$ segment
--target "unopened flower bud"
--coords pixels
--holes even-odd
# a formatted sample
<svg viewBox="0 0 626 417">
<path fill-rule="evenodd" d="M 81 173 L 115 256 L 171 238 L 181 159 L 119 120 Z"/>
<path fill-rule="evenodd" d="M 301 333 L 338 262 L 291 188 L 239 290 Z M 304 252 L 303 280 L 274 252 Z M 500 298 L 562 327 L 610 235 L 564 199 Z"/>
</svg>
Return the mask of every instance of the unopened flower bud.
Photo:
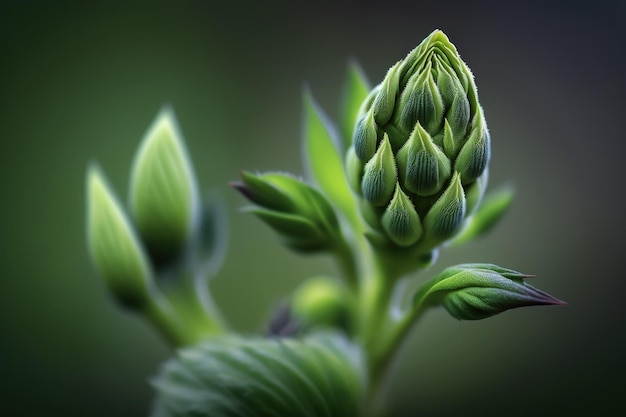
<svg viewBox="0 0 626 417">
<path fill-rule="evenodd" d="M 443 32 L 437 30 L 432 33 L 403 59 L 391 67 L 380 84 L 373 88 L 360 107 L 359 120 L 352 144 L 354 151 L 348 151 L 346 168 L 349 181 L 365 202 L 359 208 L 371 229 L 366 232 L 382 247 L 411 246 L 414 254 L 426 254 L 456 235 L 462 228 L 471 210 L 475 209 L 486 186 L 490 147 L 490 139 L 472 74 L 460 57 L 457 50 Z M 385 229 L 390 223 L 381 221 L 397 186 L 420 219 L 423 232 L 411 245 L 406 242 L 414 239 L 393 238 Z M 358 160 L 365 164 L 365 168 L 354 162 Z"/>
<path fill-rule="evenodd" d="M 378 142 L 377 135 L 377 128 L 372 111 L 369 111 L 357 124 L 354 135 L 354 140 L 353 144 L 356 154 L 362 162 L 368 162 L 373 156 L 375 154 Z"/>
<path fill-rule="evenodd" d="M 293 316 L 298 320 L 300 327 L 305 329 L 322 326 L 335 327 L 339 327 L 347 330 L 350 320 L 349 295 L 344 287 L 338 281 L 328 277 L 320 276 L 309 279 L 296 289 L 291 304 Z"/>
<path fill-rule="evenodd" d="M 428 305 L 442 304 L 451 315 L 460 320 L 474 320 L 483 319 L 500 313 L 510 309 L 527 306 L 550 305 L 561 305 L 566 304 L 545 292 L 529 285 L 523 280 L 531 276 L 490 264 L 466 264 L 446 269 L 428 286 L 425 292 L 417 294 L 416 301 Z"/>
<path fill-rule="evenodd" d="M 417 122 L 421 122 L 428 132 L 434 134 L 438 132 L 443 119 L 444 109 L 443 101 L 440 93 L 432 76 L 432 68 L 429 63 L 423 72 L 414 74 L 410 79 L 406 87 L 401 96 L 399 107 L 399 112 L 396 113 L 397 117 L 396 124 L 400 129 L 406 133 L 411 133 Z"/>
<path fill-rule="evenodd" d="M 465 218 L 466 206 L 465 197 L 459 174 L 455 173 L 448 188 L 446 190 L 427 213 L 424 220 L 424 227 L 428 237 L 440 242 L 448 239 L 454 236 L 460 229 Z"/>
<path fill-rule="evenodd" d="M 375 206 L 386 206 L 390 200 L 395 189 L 397 178 L 396 164 L 388 137 L 385 135 L 378 149 L 375 154 L 365 167 L 361 187 L 364 198 Z"/>
<path fill-rule="evenodd" d="M 393 114 L 395 105 L 396 97 L 399 93 L 399 88 L 398 88 L 400 61 L 390 68 L 381 86 L 381 87 L 372 104 L 373 113 L 376 123 L 380 126 L 386 124 Z"/>
<path fill-rule="evenodd" d="M 405 188 L 419 196 L 426 196 L 434 194 L 440 191 L 449 179 L 451 173 L 450 162 L 442 150 L 434 144 L 431 137 L 418 121 L 409 139 L 398 153 L 397 158 L 399 177 Z"/>
<path fill-rule="evenodd" d="M 147 133 L 136 154 L 131 176 L 130 191 L 130 202 L 131 210 L 139 232 L 153 260 L 158 263 L 167 263 L 180 255 L 198 222 L 199 211 L 198 192 L 193 171 L 172 111 L 166 108 L 160 113 Z"/>
<path fill-rule="evenodd" d="M 385 231 L 391 240 L 396 244 L 403 247 L 412 245 L 418 241 L 422 234 L 422 227 L 419 216 L 406 194 L 402 191 L 400 186 L 397 184 L 394 196 L 382 217 L 382 226 Z"/>
<path fill-rule="evenodd" d="M 346 174 L 348 183 L 354 192 L 361 195 L 361 184 L 365 163 L 360 160 L 355 151 L 352 145 L 348 150 L 346 154 Z"/>
<path fill-rule="evenodd" d="M 149 291 L 152 275 L 150 265 L 143 248 L 131 224 L 99 169 L 91 166 L 87 174 L 87 237 L 89 250 L 94 264 L 111 292 L 123 304 L 132 308 L 141 308 L 147 301 L 150 296 Z"/>
<path fill-rule="evenodd" d="M 472 131 L 469 138 L 460 150 L 455 163 L 455 170 L 461 174 L 463 185 L 472 183 L 483 173 L 487 166 L 490 158 L 490 136 L 488 130 L 480 119 Z"/>
</svg>

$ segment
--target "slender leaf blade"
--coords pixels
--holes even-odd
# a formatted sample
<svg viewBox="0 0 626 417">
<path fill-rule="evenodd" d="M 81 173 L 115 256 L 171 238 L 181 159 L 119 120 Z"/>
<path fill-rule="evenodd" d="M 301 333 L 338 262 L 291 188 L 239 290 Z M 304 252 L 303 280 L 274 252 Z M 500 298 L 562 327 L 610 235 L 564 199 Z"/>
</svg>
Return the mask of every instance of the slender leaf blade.
<svg viewBox="0 0 626 417">
<path fill-rule="evenodd" d="M 359 111 L 362 104 L 367 97 L 371 88 L 370 84 L 359 64 L 355 61 L 351 61 L 348 65 L 341 106 L 341 130 L 344 150 L 348 149 L 352 142 L 353 134 Z"/>
<path fill-rule="evenodd" d="M 343 161 L 338 149 L 337 134 L 329 120 L 314 100 L 309 92 L 305 92 L 304 97 L 305 125 L 304 136 L 304 160 L 309 176 L 314 179 L 325 194 L 338 208 L 356 229 L 361 229 L 360 222 L 357 211 L 357 203 L 349 187 L 344 171 Z"/>
<path fill-rule="evenodd" d="M 514 191 L 512 187 L 508 187 L 489 193 L 486 197 L 484 201 L 478 208 L 475 214 L 471 217 L 467 226 L 453 242 L 454 245 L 463 244 L 478 238 L 488 233 L 504 216 L 512 204 L 514 195 Z"/>
</svg>

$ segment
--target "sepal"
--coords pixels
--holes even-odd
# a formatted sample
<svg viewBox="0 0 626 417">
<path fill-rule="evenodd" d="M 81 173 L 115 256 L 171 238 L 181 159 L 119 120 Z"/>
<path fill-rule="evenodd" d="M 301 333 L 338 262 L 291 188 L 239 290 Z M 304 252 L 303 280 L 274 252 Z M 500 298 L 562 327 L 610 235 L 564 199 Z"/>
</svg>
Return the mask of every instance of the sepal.
<svg viewBox="0 0 626 417">
<path fill-rule="evenodd" d="M 242 182 L 231 184 L 252 202 L 258 205 L 248 209 L 275 230 L 283 239 L 286 244 L 293 249 L 306 252 L 319 251 L 331 248 L 338 237 L 339 229 L 339 224 L 335 211 L 326 198 L 318 191 L 301 180 L 286 174 L 276 173 L 269 173 L 256 175 L 243 171 L 242 176 Z"/>
</svg>

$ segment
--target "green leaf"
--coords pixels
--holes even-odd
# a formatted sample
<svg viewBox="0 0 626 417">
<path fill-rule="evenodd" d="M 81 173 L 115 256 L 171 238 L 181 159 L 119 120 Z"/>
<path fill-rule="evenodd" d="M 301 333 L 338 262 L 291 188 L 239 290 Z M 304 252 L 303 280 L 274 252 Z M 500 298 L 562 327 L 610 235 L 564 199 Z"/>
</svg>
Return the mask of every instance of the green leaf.
<svg viewBox="0 0 626 417">
<path fill-rule="evenodd" d="M 283 339 L 227 337 L 212 340 L 198 346 L 180 351 L 178 357 L 166 363 L 153 384 L 158 392 L 153 417 L 262 417 L 287 416 L 318 417 L 357 416 L 365 387 L 360 352 L 344 338 L 328 333 L 318 333 L 301 340 Z"/>
<path fill-rule="evenodd" d="M 509 187 L 493 192 L 488 193 L 484 200 L 475 213 L 467 222 L 467 226 L 453 242 L 454 245 L 463 244 L 473 240 L 482 236 L 489 232 L 504 216 L 510 207 L 512 203 L 514 195 L 514 190 Z"/>
<path fill-rule="evenodd" d="M 326 249 L 330 249 L 334 242 L 341 238 L 339 231 L 339 224 L 335 210 L 325 196 L 317 190 L 299 179 L 287 174 L 279 173 L 269 173 L 254 175 L 243 171 L 242 176 L 243 182 L 231 184 L 252 202 L 261 207 L 253 207 L 247 210 L 253 212 L 269 225 L 284 238 L 285 243 L 293 249 L 309 252 Z"/>
<path fill-rule="evenodd" d="M 367 97 L 371 88 L 370 84 L 360 66 L 356 61 L 352 61 L 348 65 L 342 100 L 341 111 L 341 131 L 343 139 L 343 149 L 346 150 L 350 147 L 353 138 L 355 125 L 358 117 L 360 108 Z"/>
<path fill-rule="evenodd" d="M 330 122 L 309 93 L 305 91 L 304 98 L 305 122 L 304 139 L 305 165 L 310 175 L 317 183 L 332 203 L 338 207 L 357 232 L 362 229 L 358 215 L 356 201 L 349 187 L 344 171 L 342 156 L 338 153 L 336 134 Z"/>
<path fill-rule="evenodd" d="M 86 181 L 87 189 L 87 237 L 90 254 L 94 264 L 110 290 L 120 302 L 129 307 L 138 308 L 144 305 L 149 298 L 150 287 L 152 276 L 150 264 L 132 226 L 103 174 L 97 166 L 91 165 L 88 169 Z"/>
<path fill-rule="evenodd" d="M 310 252 L 321 251 L 329 248 L 331 242 L 328 236 L 316 224 L 305 218 L 299 215 L 279 212 L 255 207 L 252 207 L 245 210 L 256 215 L 273 229 L 277 233 L 281 236 L 283 243 L 291 249 L 303 252 Z"/>
<path fill-rule="evenodd" d="M 452 316 L 460 320 L 475 320 L 487 318 L 510 309 L 528 306 L 551 305 L 564 305 L 565 303 L 549 294 L 526 283 L 524 279 L 530 276 L 510 269 L 491 264 L 466 264 L 448 268 L 420 289 L 414 299 L 414 305 L 419 308 L 437 305 L 443 305 Z"/>
<path fill-rule="evenodd" d="M 184 143 L 171 108 L 165 107 L 159 114 L 146 134 L 135 156 L 130 183 L 130 201 L 131 211 L 139 232 L 154 260 L 159 263 L 168 263 L 178 256 L 184 248 L 196 225 L 199 215 L 198 191 L 190 160 L 185 149 Z"/>
</svg>

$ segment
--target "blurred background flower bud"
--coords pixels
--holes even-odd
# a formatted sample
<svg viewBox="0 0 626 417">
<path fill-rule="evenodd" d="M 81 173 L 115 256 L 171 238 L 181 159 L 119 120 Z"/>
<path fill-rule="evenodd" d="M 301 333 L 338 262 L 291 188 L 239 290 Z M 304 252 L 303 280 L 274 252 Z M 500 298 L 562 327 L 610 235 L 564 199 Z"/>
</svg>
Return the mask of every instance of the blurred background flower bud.
<svg viewBox="0 0 626 417">
<path fill-rule="evenodd" d="M 91 165 L 87 173 L 87 238 L 89 251 L 93 262 L 98 272 L 116 300 L 127 307 L 139 309 L 145 305 L 150 296 L 150 287 L 152 283 L 152 274 L 150 265 L 143 248 L 132 225 L 128 220 L 122 208 L 99 168 Z"/>
<path fill-rule="evenodd" d="M 349 303 L 349 294 L 345 287 L 337 280 L 329 277 L 321 276 L 308 279 L 296 289 L 291 302 L 292 313 L 294 317 L 298 322 L 301 329 L 310 329 L 320 327 L 339 328 L 349 332 L 351 325 L 351 311 Z"/>
<path fill-rule="evenodd" d="M 199 221 L 199 195 L 192 166 L 190 161 L 172 109 L 166 106 L 158 115 L 146 134 L 135 156 L 130 183 L 130 207 L 135 223 L 155 265 L 166 264 L 178 258 L 187 245 Z"/>
</svg>

